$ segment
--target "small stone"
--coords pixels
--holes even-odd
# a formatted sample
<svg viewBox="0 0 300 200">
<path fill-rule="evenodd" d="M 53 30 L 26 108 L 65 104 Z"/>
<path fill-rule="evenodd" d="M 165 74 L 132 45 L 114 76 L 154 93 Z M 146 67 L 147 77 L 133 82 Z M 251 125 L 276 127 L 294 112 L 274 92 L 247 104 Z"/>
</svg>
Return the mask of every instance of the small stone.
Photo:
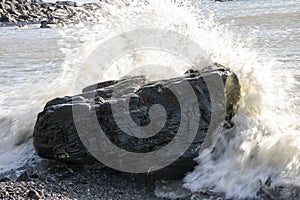
<svg viewBox="0 0 300 200">
<path fill-rule="evenodd" d="M 16 181 L 29 181 L 30 179 L 27 173 L 28 172 L 25 172 L 23 173 L 18 177 Z"/>
<path fill-rule="evenodd" d="M 28 198 L 33 199 L 41 199 L 41 197 L 39 193 L 35 190 L 30 190 L 27 196 Z"/>
<path fill-rule="evenodd" d="M 0 177 L 0 182 L 6 182 L 12 180 L 8 177 L 2 177 L 1 179 Z"/>
<path fill-rule="evenodd" d="M 69 183 L 68 185 L 70 186 L 74 186 L 74 183 L 70 182 Z"/>
<path fill-rule="evenodd" d="M 29 175 L 30 178 L 37 179 L 39 178 L 39 174 L 37 173 L 33 173 Z"/>
<path fill-rule="evenodd" d="M 154 192 L 157 197 L 159 197 L 173 199 L 181 199 L 189 197 L 191 194 L 191 192 L 187 189 L 182 187 L 182 183 L 183 184 L 181 180 L 174 180 L 166 183 L 157 183 Z"/>
</svg>

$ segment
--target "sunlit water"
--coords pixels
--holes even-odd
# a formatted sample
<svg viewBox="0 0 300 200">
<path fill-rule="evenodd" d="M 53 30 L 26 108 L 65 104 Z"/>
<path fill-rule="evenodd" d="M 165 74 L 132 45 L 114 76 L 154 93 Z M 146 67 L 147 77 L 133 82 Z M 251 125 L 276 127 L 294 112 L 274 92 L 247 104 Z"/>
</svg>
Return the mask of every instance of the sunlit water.
<svg viewBox="0 0 300 200">
<path fill-rule="evenodd" d="M 235 136 L 227 145 L 224 155 L 217 160 L 211 159 L 210 154 L 197 158 L 199 164 L 194 171 L 184 179 L 186 187 L 193 191 L 211 190 L 225 193 L 227 197 L 254 197 L 261 184 L 271 177 L 273 186 L 289 184 L 300 185 L 300 93 L 300 2 L 296 0 L 277 1 L 245 0 L 218 3 L 211 1 L 197 1 L 195 4 L 154 0 L 147 3 L 137 1 L 130 4 L 103 5 L 103 10 L 94 24 L 58 29 L 39 29 L 33 26 L 30 30 L 16 30 L 12 28 L 0 28 L 0 131 L 0 171 L 4 172 L 22 166 L 33 154 L 31 136 L 37 113 L 41 111 L 45 103 L 51 98 L 78 93 L 82 87 L 99 81 L 99 72 L 104 79 L 112 79 L 120 77 L 139 65 L 167 63 L 180 73 L 187 69 L 179 66 L 180 61 L 169 62 L 174 58 L 161 52 L 137 52 L 122 59 L 111 70 L 97 69 L 84 65 L 84 61 L 97 45 L 113 36 L 129 30 L 146 27 L 172 30 L 187 36 L 199 44 L 208 53 L 207 60 L 224 64 L 238 74 L 242 88 L 242 97 L 239 103 L 239 110 L 234 119 L 236 125 Z"/>
</svg>

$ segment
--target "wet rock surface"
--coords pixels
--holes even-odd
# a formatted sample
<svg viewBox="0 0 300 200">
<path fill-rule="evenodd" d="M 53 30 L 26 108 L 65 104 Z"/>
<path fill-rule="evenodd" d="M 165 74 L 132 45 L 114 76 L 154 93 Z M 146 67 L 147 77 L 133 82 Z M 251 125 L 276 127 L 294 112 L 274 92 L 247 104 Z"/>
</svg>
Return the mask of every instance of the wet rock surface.
<svg viewBox="0 0 300 200">
<path fill-rule="evenodd" d="M 89 110 L 96 115 L 99 123 L 110 141 L 120 148 L 124 149 L 131 152 L 150 152 L 161 148 L 170 142 L 176 134 L 180 124 L 181 116 L 180 107 L 174 95 L 165 85 L 177 85 L 186 80 L 193 88 L 199 103 L 196 107 L 201 113 L 197 134 L 194 141 L 183 155 L 169 166 L 157 171 L 153 174 L 155 177 L 173 179 L 182 177 L 187 172 L 193 169 L 195 163 L 193 160 L 198 154 L 207 132 L 210 121 L 212 110 L 210 95 L 206 84 L 203 77 L 209 77 L 213 79 L 220 78 L 225 87 L 226 107 L 226 120 L 224 126 L 228 127 L 232 126 L 230 123 L 231 118 L 234 114 L 235 106 L 239 99 L 240 95 L 240 87 L 236 75 L 228 69 L 215 66 L 220 68 L 201 73 L 197 72 L 190 72 L 183 77 L 153 82 L 146 84 L 144 77 L 133 77 L 120 80 L 101 83 L 84 88 L 83 93 L 72 97 L 55 98 L 47 103 L 43 111 L 38 116 L 33 136 L 33 144 L 39 156 L 50 159 L 70 164 L 87 164 L 100 163 L 89 152 L 82 143 L 79 137 L 74 123 L 72 106 L 79 106 Z M 124 101 L 123 97 L 129 95 L 135 95 L 130 100 L 129 112 L 132 119 L 139 125 L 144 125 L 149 123 L 149 110 L 152 105 L 157 104 L 163 105 L 167 113 L 167 119 L 165 125 L 157 135 L 145 139 L 130 136 L 121 130 L 114 121 L 111 110 L 111 106 L 119 101 Z M 117 98 L 112 98 L 112 91 L 121 85 L 125 90 L 125 95 Z M 85 123 L 90 123 L 87 117 L 80 119 Z"/>
<path fill-rule="evenodd" d="M 101 7 L 99 3 L 89 3 L 80 5 L 74 2 L 70 1 L 57 1 L 56 3 L 44 2 L 40 0 L 0 0 L 0 26 L 15 25 L 23 26 L 26 24 L 37 23 L 41 23 L 41 28 L 49 28 L 60 27 L 66 24 L 73 24 L 88 20 L 90 18 L 94 17 L 96 11 L 100 9 Z"/>
</svg>

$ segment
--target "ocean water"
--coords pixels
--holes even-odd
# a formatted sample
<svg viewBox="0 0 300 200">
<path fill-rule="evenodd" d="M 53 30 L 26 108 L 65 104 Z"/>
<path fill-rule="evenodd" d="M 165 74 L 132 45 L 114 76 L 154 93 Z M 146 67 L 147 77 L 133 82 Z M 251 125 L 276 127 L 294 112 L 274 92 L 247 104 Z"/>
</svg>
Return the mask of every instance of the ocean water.
<svg viewBox="0 0 300 200">
<path fill-rule="evenodd" d="M 242 95 L 239 105 L 239 111 L 233 119 L 236 125 L 234 136 L 228 143 L 223 156 L 216 160 L 212 159 L 211 154 L 199 155 L 198 165 L 193 172 L 185 177 L 183 186 L 195 192 L 208 190 L 223 193 L 230 198 L 254 197 L 261 184 L 270 178 L 272 187 L 283 185 L 300 186 L 300 17 L 300 0 L 239 0 L 226 2 L 165 0 L 161 1 L 137 1 L 122 2 L 111 4 L 103 3 L 103 10 L 92 23 L 57 29 L 39 29 L 36 25 L 26 30 L 16 30 L 12 28 L 0 28 L 0 136 L 0 173 L 19 168 L 34 156 L 32 144 L 32 133 L 37 113 L 41 111 L 46 102 L 52 98 L 79 93 L 83 87 L 101 80 L 116 79 L 141 66 L 152 64 L 165 65 L 182 74 L 187 68 L 181 58 L 159 50 L 137 51 L 117 59 L 109 69 L 101 67 L 96 68 L 86 64 L 85 60 L 95 48 L 112 37 L 130 30 L 145 28 L 167 29 L 183 34 L 198 44 L 206 53 L 205 62 L 217 62 L 229 67 L 238 75 L 242 88 Z M 160 78 L 169 76 L 168 72 L 160 72 Z M 144 70 L 148 73 L 154 73 L 150 70 Z M 95 57 L 95 62 L 102 59 Z"/>
</svg>

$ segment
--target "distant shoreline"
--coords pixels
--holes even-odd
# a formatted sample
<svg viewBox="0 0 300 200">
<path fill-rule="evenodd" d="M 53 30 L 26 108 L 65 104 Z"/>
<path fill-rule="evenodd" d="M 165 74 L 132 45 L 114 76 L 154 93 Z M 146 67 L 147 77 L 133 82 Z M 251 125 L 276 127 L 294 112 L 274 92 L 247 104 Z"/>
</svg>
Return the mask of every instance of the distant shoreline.
<svg viewBox="0 0 300 200">
<path fill-rule="evenodd" d="M 65 25 L 72 24 L 76 24 L 83 21 L 87 21 L 95 16 L 96 11 L 101 9 L 100 3 L 89 3 L 79 4 L 75 2 L 71 1 L 58 1 L 54 3 L 49 2 L 45 2 L 41 0 L 32 0 L 28 1 L 24 0 L 3 0 L 0 4 L 0 27 L 11 27 L 15 26 L 22 27 L 32 24 L 41 24 L 41 28 L 50 28 L 61 27 Z"/>
</svg>

